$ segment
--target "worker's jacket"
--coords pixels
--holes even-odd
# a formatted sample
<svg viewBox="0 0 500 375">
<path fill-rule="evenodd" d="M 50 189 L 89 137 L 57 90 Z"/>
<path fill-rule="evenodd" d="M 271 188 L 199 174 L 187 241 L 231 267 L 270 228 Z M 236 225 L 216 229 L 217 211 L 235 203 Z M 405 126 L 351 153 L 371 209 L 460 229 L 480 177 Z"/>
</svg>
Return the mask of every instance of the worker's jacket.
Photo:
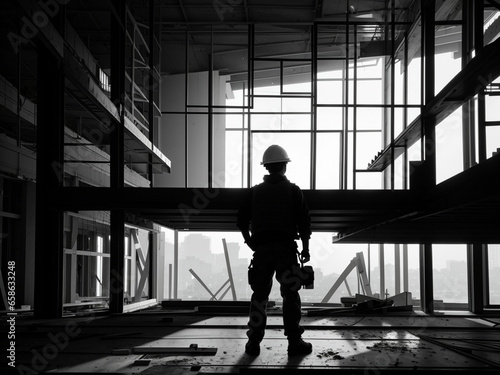
<svg viewBox="0 0 500 375">
<path fill-rule="evenodd" d="M 250 230 L 254 244 L 257 245 L 278 241 L 292 241 L 298 238 L 309 239 L 311 232 L 309 211 L 301 190 L 298 186 L 288 181 L 286 177 L 276 174 L 273 174 L 264 176 L 264 182 L 250 189 L 238 214 L 238 227 L 241 231 Z"/>
</svg>

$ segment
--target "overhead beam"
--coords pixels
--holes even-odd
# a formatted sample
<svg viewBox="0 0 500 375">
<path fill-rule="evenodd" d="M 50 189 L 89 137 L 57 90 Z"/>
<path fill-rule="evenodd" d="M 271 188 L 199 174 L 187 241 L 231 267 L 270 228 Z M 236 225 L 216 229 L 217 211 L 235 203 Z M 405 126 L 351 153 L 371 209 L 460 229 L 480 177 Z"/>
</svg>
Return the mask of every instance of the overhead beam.
<svg viewBox="0 0 500 375">
<path fill-rule="evenodd" d="M 463 104 L 472 98 L 493 81 L 500 76 L 500 64 L 497 63 L 500 59 L 500 38 L 492 43 L 484 47 L 437 95 L 424 106 L 422 113 L 395 139 L 393 143 L 395 147 L 395 158 L 399 157 L 404 151 L 405 147 L 409 148 L 422 137 L 421 127 L 423 118 L 431 118 L 435 119 L 435 125 L 439 123 Z M 371 171 L 382 171 L 390 164 L 391 160 L 390 150 L 392 144 L 386 147 L 371 163 L 367 169 Z"/>
</svg>

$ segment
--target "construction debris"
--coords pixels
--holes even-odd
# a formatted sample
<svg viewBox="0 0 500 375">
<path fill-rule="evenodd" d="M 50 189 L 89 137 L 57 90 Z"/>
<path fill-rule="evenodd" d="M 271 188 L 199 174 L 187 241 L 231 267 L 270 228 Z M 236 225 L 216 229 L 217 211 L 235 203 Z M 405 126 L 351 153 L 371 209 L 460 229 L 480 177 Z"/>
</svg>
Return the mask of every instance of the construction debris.
<svg viewBox="0 0 500 375">
<path fill-rule="evenodd" d="M 344 357 L 340 355 L 339 356 L 339 352 L 336 352 L 331 349 L 327 349 L 320 352 L 317 355 L 318 358 L 323 359 L 330 360 L 328 359 L 339 360 L 344 359 Z"/>
</svg>

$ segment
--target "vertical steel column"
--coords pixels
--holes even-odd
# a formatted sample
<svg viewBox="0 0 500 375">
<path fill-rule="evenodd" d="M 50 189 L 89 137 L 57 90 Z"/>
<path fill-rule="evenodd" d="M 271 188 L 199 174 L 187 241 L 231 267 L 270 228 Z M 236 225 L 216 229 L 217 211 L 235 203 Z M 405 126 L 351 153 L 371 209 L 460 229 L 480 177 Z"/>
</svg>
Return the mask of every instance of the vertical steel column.
<svg viewBox="0 0 500 375">
<path fill-rule="evenodd" d="M 422 47 L 424 60 L 424 104 L 428 104 L 435 96 L 435 5 L 435 0 L 429 0 L 423 3 L 422 16 L 423 43 Z M 422 119 L 425 143 L 424 145 L 426 176 L 427 179 L 426 184 L 428 187 L 436 185 L 436 133 L 435 129 L 436 123 L 434 118 L 430 118 L 424 113 Z"/>
<path fill-rule="evenodd" d="M 178 235 L 178 231 L 176 228 L 174 231 L 174 263 L 173 284 L 173 296 L 174 300 L 177 300 L 178 292 L 178 260 L 179 262 L 178 256 L 179 244 Z"/>
<path fill-rule="evenodd" d="M 395 189 L 395 147 L 394 143 L 395 135 L 395 70 L 395 26 L 395 5 L 394 0 L 391 3 L 391 26 L 390 24 L 391 32 L 391 45 L 390 68 L 390 75 L 391 79 L 390 94 L 391 101 L 390 105 L 390 149 L 391 153 L 390 176 L 390 189 L 393 190 Z"/>
<path fill-rule="evenodd" d="M 311 123 L 312 128 L 311 143 L 311 151 L 310 155 L 311 159 L 310 168 L 311 168 L 310 175 L 310 189 L 315 191 L 316 187 L 316 171 L 317 149 L 316 151 L 317 143 L 317 115 L 316 111 L 317 107 L 316 95 L 317 83 L 316 85 L 317 77 L 317 45 L 316 41 L 317 29 L 317 24 L 313 24 L 310 29 L 312 45 L 311 50 L 311 105 L 310 109 L 312 114 Z"/>
<path fill-rule="evenodd" d="M 485 244 L 483 248 L 482 257 L 482 270 L 484 271 L 483 278 L 483 302 L 484 302 L 483 306 L 485 307 L 489 307 L 490 305 L 490 295 L 489 290 L 490 292 L 489 271 L 489 245 Z"/>
<path fill-rule="evenodd" d="M 349 106 L 348 108 L 349 100 L 349 55 L 350 51 L 349 44 L 350 39 L 349 36 L 350 28 L 349 15 L 350 13 L 348 8 L 349 6 L 349 2 L 346 2 L 346 44 L 346 49 L 345 47 L 346 55 L 345 62 L 346 66 L 345 71 L 345 119 L 343 126 L 343 152 L 342 156 L 343 160 L 343 166 L 342 173 L 344 177 L 343 180 L 343 185 L 340 189 L 346 190 L 348 187 L 348 144 L 349 136 L 348 138 L 349 120 Z"/>
<path fill-rule="evenodd" d="M 353 183 L 352 187 L 355 191 L 356 187 L 357 153 L 357 65 L 358 61 L 357 50 L 357 27 L 358 26 L 354 25 L 354 57 L 353 80 L 353 133 L 353 149 L 352 153 L 353 157 L 352 163 Z"/>
<path fill-rule="evenodd" d="M 213 24 L 211 30 L 209 61 L 208 89 L 208 188 L 212 188 L 213 182 L 213 104 L 214 106 L 213 99 L 213 47 Z"/>
<path fill-rule="evenodd" d="M 486 131 L 485 96 L 484 91 L 480 90 L 478 94 L 478 140 L 479 162 L 483 162 L 487 159 L 486 144 Z M 474 1 L 474 45 L 476 56 L 483 48 L 484 41 L 483 34 L 483 27 L 484 8 L 483 1 Z"/>
<path fill-rule="evenodd" d="M 476 157 L 475 154 L 475 132 L 474 128 L 475 114 L 475 106 L 473 100 L 468 100 L 462 107 L 462 123 L 463 145 L 463 162 L 464 170 L 469 168 L 474 165 Z M 474 11 L 475 5 L 472 1 L 462 0 L 463 27 L 462 28 L 462 68 L 464 68 L 472 58 L 472 52 L 474 48 Z"/>
<path fill-rule="evenodd" d="M 172 298 L 172 278 L 173 280 L 172 273 L 172 264 L 169 264 L 169 276 L 168 293 L 168 299 L 171 300 Z"/>
<path fill-rule="evenodd" d="M 485 295 L 487 291 L 484 287 L 488 278 L 487 266 L 485 268 L 485 258 L 487 247 L 482 244 L 467 245 L 467 261 L 468 291 L 469 297 L 468 302 L 469 310 L 476 314 L 480 314 L 484 312 L 485 300 Z"/>
<path fill-rule="evenodd" d="M 432 244 L 428 243 L 420 244 L 420 292 L 421 308 L 424 313 L 430 314 L 434 314 L 433 279 Z"/>
<path fill-rule="evenodd" d="M 423 3 L 422 14 L 422 43 L 424 71 L 423 80 L 424 88 L 423 92 L 424 96 L 424 104 L 429 103 L 434 98 L 435 84 L 435 63 L 434 59 L 435 51 L 435 0 L 428 0 Z M 433 297 L 432 243 L 425 243 L 420 246 L 421 306 L 423 312 L 431 314 L 434 312 Z M 429 118 L 423 112 L 422 125 L 423 129 L 422 145 L 425 158 L 426 178 L 426 186 L 429 187 L 436 185 L 436 149 L 435 126 L 435 119 Z"/>
<path fill-rule="evenodd" d="M 157 253 L 155 245 L 154 237 L 154 233 L 150 230 L 148 236 L 149 241 L 147 250 L 151 260 L 149 265 L 148 280 L 149 298 L 151 299 L 157 297 L 156 279 L 156 272 L 155 272 L 157 261 Z"/>
<path fill-rule="evenodd" d="M 119 191 L 124 188 L 124 116 L 125 94 L 125 68 L 126 6 L 122 1 L 114 0 L 111 6 L 115 6 L 116 16 L 112 11 L 111 19 L 111 100 L 120 109 L 121 123 L 113 123 L 111 127 L 110 142 L 110 187 Z M 122 313 L 124 301 L 124 269 L 125 213 L 123 209 L 115 208 L 110 213 L 110 313 Z"/>
<path fill-rule="evenodd" d="M 380 296 L 378 296 L 382 299 L 385 298 L 385 288 L 386 290 L 385 283 L 385 253 L 384 255 L 385 248 L 384 244 L 380 244 L 379 247 L 379 262 L 380 282 Z"/>
<path fill-rule="evenodd" d="M 22 44 L 20 43 L 18 47 L 17 56 L 17 72 L 16 70 L 17 78 L 17 120 L 17 145 L 19 148 L 22 146 L 21 119 L 21 112 L 22 108 L 21 101 L 21 84 L 22 84 L 21 80 L 22 68 L 21 69 L 22 61 Z M 18 17 L 18 35 L 22 35 L 21 30 L 22 26 L 21 17 Z"/>
<path fill-rule="evenodd" d="M 254 48 L 255 28 L 253 24 L 248 24 L 248 60 L 247 64 L 248 74 L 248 85 L 247 120 L 248 118 L 247 125 L 248 126 L 247 135 L 247 187 L 251 187 L 252 169 L 252 144 L 251 121 L 250 109 L 253 108 L 254 82 Z"/>
<path fill-rule="evenodd" d="M 408 74 L 408 34 L 406 33 L 404 37 L 404 64 L 403 87 L 403 98 L 404 104 L 403 123 L 405 130 L 408 124 L 408 108 L 406 107 L 408 104 L 408 91 L 409 87 L 408 82 L 409 81 Z M 403 157 L 403 189 L 406 190 L 409 188 L 408 179 L 408 171 L 409 167 L 408 158 L 408 148 L 405 144 L 405 147 Z M 408 271 L 406 267 L 405 272 Z"/>
<path fill-rule="evenodd" d="M 154 103 L 155 75 L 154 68 L 156 47 L 155 40 L 154 18 L 155 14 L 155 0 L 149 0 L 149 41 L 148 39 L 150 55 L 149 56 L 149 66 L 148 89 L 149 100 L 148 105 L 149 139 L 154 146 L 155 144 L 155 130 L 154 128 L 155 118 L 154 111 L 155 113 Z M 148 175 L 150 182 L 150 186 L 154 188 L 153 160 L 153 156 L 150 152 L 148 155 L 149 162 L 148 167 Z"/>
<path fill-rule="evenodd" d="M 109 295 L 110 299 L 109 306 L 110 313 L 123 313 L 124 299 L 124 257 L 125 221 L 125 212 L 121 209 L 111 210 L 110 217 L 110 286 Z"/>
<path fill-rule="evenodd" d="M 64 105 L 65 80 L 61 62 L 51 52 L 47 46 L 40 44 L 38 48 L 37 63 L 37 88 L 38 92 L 37 115 L 36 206 L 35 255 L 35 289 L 34 310 L 36 318 L 62 318 L 63 306 L 63 212 L 51 208 L 50 202 L 53 198 L 54 191 L 63 186 L 64 170 L 63 160 L 64 128 Z M 63 10 L 54 18 L 54 23 L 60 34 L 64 36 L 65 15 Z"/>
<path fill-rule="evenodd" d="M 188 138 L 189 134 L 188 129 L 188 113 L 189 91 L 189 32 L 186 27 L 185 52 L 185 78 L 184 82 L 185 86 L 184 97 L 184 102 L 185 106 L 184 111 L 184 174 L 184 187 L 188 188 Z"/>
<path fill-rule="evenodd" d="M 401 249 L 400 244 L 395 244 L 394 250 L 395 260 L 395 289 L 394 294 L 398 294 L 401 293 Z"/>
</svg>

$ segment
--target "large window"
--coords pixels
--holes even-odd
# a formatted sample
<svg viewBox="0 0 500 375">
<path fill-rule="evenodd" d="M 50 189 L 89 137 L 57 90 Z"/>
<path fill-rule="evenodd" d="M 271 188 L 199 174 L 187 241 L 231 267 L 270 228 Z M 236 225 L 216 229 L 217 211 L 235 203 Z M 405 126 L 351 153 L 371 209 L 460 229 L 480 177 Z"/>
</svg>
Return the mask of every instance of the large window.
<svg viewBox="0 0 500 375">
<path fill-rule="evenodd" d="M 446 309 L 445 304 L 452 305 L 447 308 L 451 308 L 458 309 L 467 309 L 468 294 L 467 285 L 467 258 L 466 245 L 433 245 L 433 270 L 435 309 Z"/>
<path fill-rule="evenodd" d="M 293 76 L 294 71 L 283 68 L 284 61 L 276 67 L 277 82 L 266 81 L 269 86 L 256 86 L 252 95 L 243 85 L 233 92 L 232 98 L 227 100 L 226 125 L 226 187 L 245 187 L 260 182 L 265 171 L 260 164 L 263 153 L 268 146 L 277 143 L 286 149 L 292 161 L 289 165 L 287 176 L 301 187 L 307 189 L 340 189 L 347 188 L 378 189 L 382 188 L 380 173 L 367 172 L 367 167 L 374 155 L 383 148 L 382 137 L 384 119 L 382 95 L 383 58 L 359 59 L 356 64 L 350 63 L 348 77 L 345 73 L 345 63 L 337 60 L 319 60 L 315 95 L 311 90 L 310 75 Z M 239 111 L 235 108 L 247 102 L 250 94 L 253 98 L 253 106 L 247 111 Z M 280 73 L 284 83 L 279 84 Z M 295 82 L 286 85 L 286 80 Z"/>
</svg>

